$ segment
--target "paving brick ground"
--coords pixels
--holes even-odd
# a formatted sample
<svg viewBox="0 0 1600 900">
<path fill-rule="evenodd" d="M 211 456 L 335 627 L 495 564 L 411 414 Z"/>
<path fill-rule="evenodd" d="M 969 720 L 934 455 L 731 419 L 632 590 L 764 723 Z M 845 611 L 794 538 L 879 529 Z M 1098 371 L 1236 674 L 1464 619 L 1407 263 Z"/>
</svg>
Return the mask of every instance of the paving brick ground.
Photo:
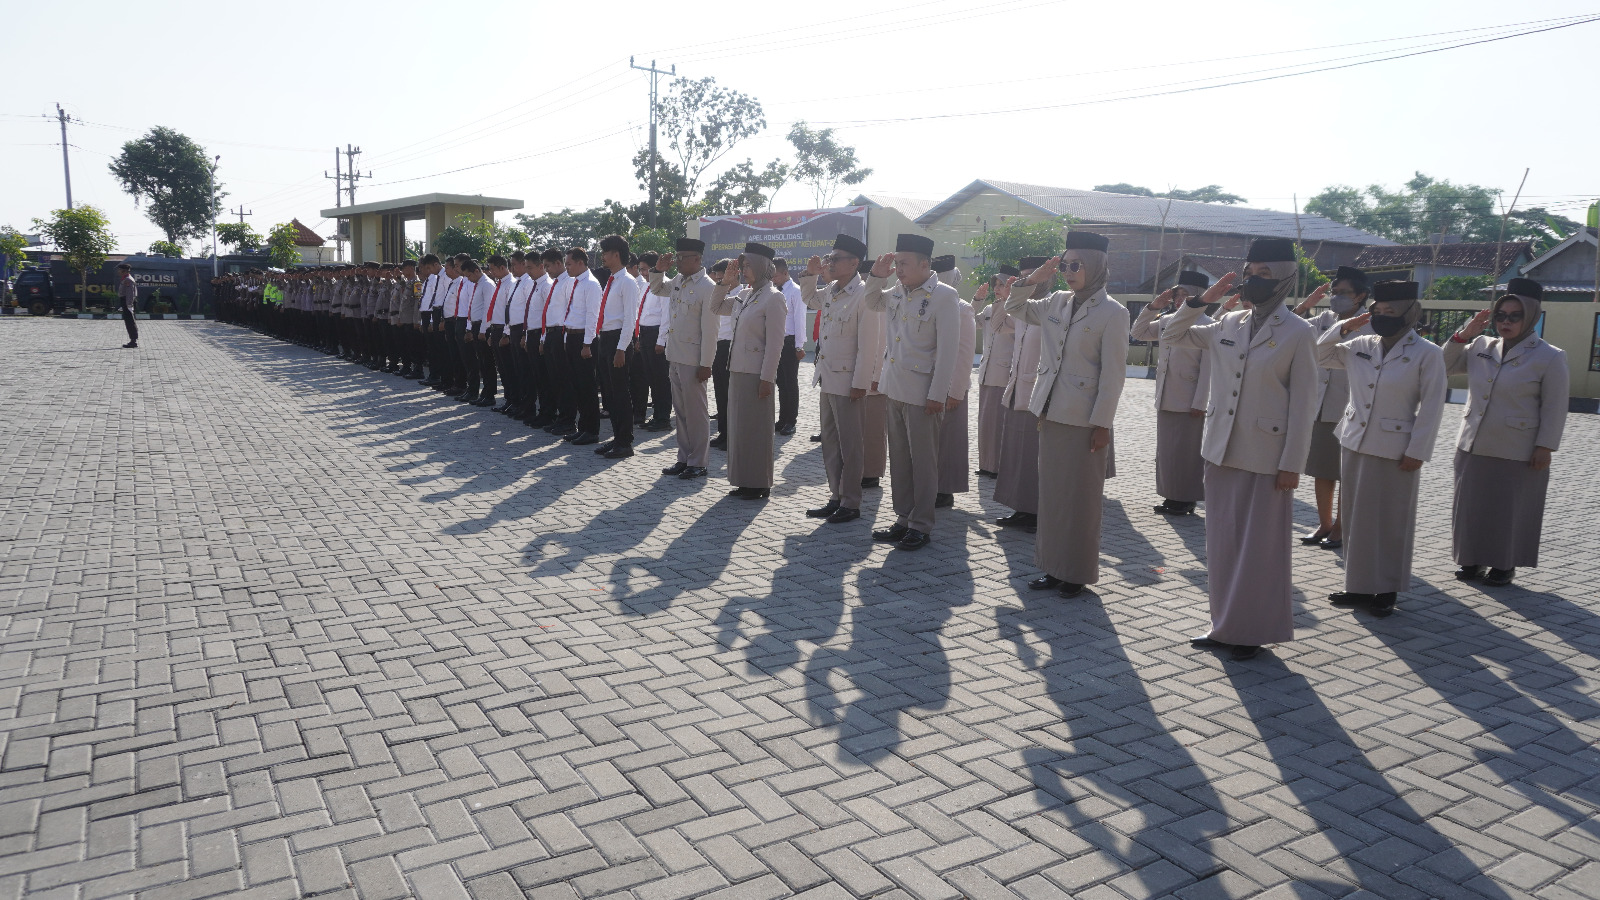
<svg viewBox="0 0 1600 900">
<path fill-rule="evenodd" d="M 1122 407 L 1097 596 L 1073 602 L 1030 595 L 1031 537 L 995 530 L 988 482 L 941 514 L 931 549 L 906 555 L 867 542 L 878 494 L 858 524 L 820 527 L 798 513 L 825 499 L 809 394 L 797 436 L 782 442 L 777 488 L 765 506 L 725 498 L 726 484 L 657 480 L 671 444 L 652 439 L 634 459 L 613 465 L 406 382 L 220 324 L 148 323 L 140 351 L 123 351 L 120 322 L 0 321 L 0 405 L 0 898 L 540 898 L 1157 897 L 1600 897 L 1600 597 L 1594 587 L 1600 496 L 1592 461 L 1600 419 L 1574 416 L 1557 463 L 1542 566 L 1497 592 L 1450 579 L 1447 464 L 1427 466 L 1414 588 L 1387 621 L 1332 611 L 1320 598 L 1341 583 L 1335 555 L 1300 549 L 1298 641 L 1246 664 L 1188 650 L 1182 640 L 1204 628 L 1203 524 L 1152 515 L 1150 384 L 1131 383 Z"/>
</svg>

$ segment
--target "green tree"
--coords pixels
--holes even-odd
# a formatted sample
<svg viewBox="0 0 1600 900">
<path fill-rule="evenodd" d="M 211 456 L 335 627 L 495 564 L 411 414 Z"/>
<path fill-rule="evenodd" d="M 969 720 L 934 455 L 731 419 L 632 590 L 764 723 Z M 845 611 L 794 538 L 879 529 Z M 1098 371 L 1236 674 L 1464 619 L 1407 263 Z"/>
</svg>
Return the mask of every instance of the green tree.
<svg viewBox="0 0 1600 900">
<path fill-rule="evenodd" d="M 126 192 L 133 196 L 136 203 L 144 206 L 147 216 L 173 244 L 199 237 L 207 232 L 226 193 L 214 187 L 215 164 L 202 147 L 186 136 L 169 128 L 158 126 L 143 137 L 126 143 L 109 168 Z"/>
<path fill-rule="evenodd" d="M 1176 188 L 1163 192 L 1154 192 L 1147 188 L 1126 183 L 1095 185 L 1094 191 L 1160 198 L 1230 205 L 1247 202 L 1242 196 L 1226 192 L 1218 185 L 1214 184 L 1195 189 L 1185 190 Z"/>
<path fill-rule="evenodd" d="M 1054 256 L 1064 251 L 1066 228 L 1078 221 L 1069 215 L 1049 219 L 1018 222 L 986 231 L 969 241 L 968 246 L 984 258 L 968 276 L 973 283 L 979 283 L 998 273 L 1001 264 L 1016 266 L 1021 258 L 1028 256 Z"/>
<path fill-rule="evenodd" d="M 1500 240 L 1503 192 L 1474 184 L 1456 184 L 1417 172 L 1399 191 L 1376 184 L 1360 189 L 1345 185 L 1333 185 L 1308 200 L 1305 210 L 1403 244 L 1424 244 L 1435 234 L 1451 234 L 1471 242 L 1494 242 Z M 1506 241 L 1533 241 L 1535 254 L 1544 252 L 1578 227 L 1578 222 L 1550 213 L 1542 207 L 1514 210 L 1505 224 Z"/>
<path fill-rule="evenodd" d="M 1302 245 L 1296 242 L 1295 249 L 1298 264 L 1297 287 L 1297 296 L 1306 296 L 1317 287 L 1331 280 L 1329 276 L 1323 273 Z"/>
<path fill-rule="evenodd" d="M 608 199 L 603 205 L 575 211 L 569 207 L 556 212 L 537 215 L 517 214 L 515 218 L 527 236 L 528 245 L 540 249 L 552 247 L 564 250 L 575 246 L 591 250 L 598 244 L 600 238 L 608 234 L 632 234 L 636 221 L 629 210 L 616 201 Z"/>
<path fill-rule="evenodd" d="M 752 161 L 748 159 L 726 171 L 714 180 L 705 195 L 692 211 L 696 215 L 731 215 L 759 212 L 770 207 L 771 199 L 788 178 L 789 167 L 776 160 L 770 161 L 764 171 L 756 171 Z"/>
<path fill-rule="evenodd" d="M 678 168 L 684 182 L 683 197 L 694 197 L 705 174 L 742 141 L 760 132 L 767 124 L 761 104 L 754 98 L 741 92 L 719 86 L 711 76 L 696 80 L 680 77 L 673 81 L 666 95 L 657 101 L 657 115 L 660 129 L 665 133 L 667 146 L 677 154 Z"/>
<path fill-rule="evenodd" d="M 465 252 L 480 263 L 491 255 L 508 253 L 531 246 L 531 235 L 526 230 L 503 225 L 490 219 L 479 219 L 466 214 L 457 216 L 457 222 L 443 229 L 434 241 L 435 252 L 441 255 L 452 255 Z"/>
<path fill-rule="evenodd" d="M 828 208 L 843 187 L 858 185 L 873 173 L 872 169 L 862 167 L 855 155 L 855 148 L 838 143 L 831 128 L 813 130 L 802 120 L 792 125 L 787 138 L 795 148 L 796 160 L 793 173 L 796 180 L 811 187 L 816 208 Z"/>
<path fill-rule="evenodd" d="M 33 223 L 44 241 L 54 246 L 70 267 L 80 273 L 80 312 L 86 307 L 86 292 L 89 272 L 100 268 L 115 249 L 116 241 L 105 214 L 91 205 L 83 205 L 73 209 L 54 209 L 49 220 L 33 219 Z"/>
<path fill-rule="evenodd" d="M 8 225 L 0 228 L 0 276 L 7 276 L 13 267 L 20 269 L 26 259 L 25 254 L 28 239 L 21 233 Z M 5 284 L 4 289 L 0 291 L 0 301 L 9 300 L 9 279 L 0 278 Z"/>
<path fill-rule="evenodd" d="M 185 249 L 179 245 L 168 241 L 158 240 L 149 244 L 148 253 L 159 254 L 173 258 L 182 258 L 187 255 Z"/>
<path fill-rule="evenodd" d="M 247 224 L 242 222 L 216 223 L 215 227 L 219 241 L 225 245 L 233 247 L 235 252 L 256 251 L 262 249 L 262 237 Z"/>
<path fill-rule="evenodd" d="M 1482 291 L 1491 285 L 1493 278 L 1487 274 L 1483 276 L 1446 276 L 1438 278 L 1431 282 L 1424 296 L 1426 301 L 1452 301 L 1485 302 L 1488 296 Z"/>
<path fill-rule="evenodd" d="M 299 232 L 292 223 L 279 223 L 270 229 L 266 239 L 266 245 L 271 265 L 286 270 L 293 268 L 301 263 L 302 259 L 299 249 L 295 242 Z"/>
</svg>

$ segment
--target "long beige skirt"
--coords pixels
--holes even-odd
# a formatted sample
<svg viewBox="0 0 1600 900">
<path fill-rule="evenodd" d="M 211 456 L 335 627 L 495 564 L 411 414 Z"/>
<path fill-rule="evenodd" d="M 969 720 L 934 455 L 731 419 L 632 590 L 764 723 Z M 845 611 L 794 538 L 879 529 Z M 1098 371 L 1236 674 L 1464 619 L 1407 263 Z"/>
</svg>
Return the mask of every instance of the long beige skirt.
<svg viewBox="0 0 1600 900">
<path fill-rule="evenodd" d="M 998 472 L 1000 448 L 1006 410 L 1002 401 L 1004 385 L 981 386 L 979 394 L 978 442 L 979 469 L 992 473 Z"/>
<path fill-rule="evenodd" d="M 1109 448 L 1094 453 L 1090 449 L 1094 428 L 1044 421 L 1038 435 L 1038 516 L 1035 551 L 1035 563 L 1049 575 L 1076 584 L 1089 584 L 1098 581 L 1102 510 L 1107 466 L 1104 458 Z"/>
<path fill-rule="evenodd" d="M 1206 514 L 1206 545 L 1212 640 L 1251 647 L 1293 640 L 1291 532 L 1293 492 L 1276 490 L 1276 474 L 1260 474 L 1208 463 L 1205 468 Z"/>
<path fill-rule="evenodd" d="M 1188 412 L 1158 411 L 1157 428 L 1156 491 L 1162 498 L 1182 502 L 1195 502 L 1204 500 L 1204 460 L 1201 453 L 1205 418 L 1187 414 Z"/>
<path fill-rule="evenodd" d="M 1549 469 L 1538 471 L 1529 467 L 1526 462 L 1472 454 L 1458 450 L 1454 460 L 1455 490 L 1452 514 L 1454 558 L 1458 565 L 1488 566 L 1501 569 L 1537 566 L 1544 510 L 1549 482 Z"/>
<path fill-rule="evenodd" d="M 1315 479 L 1341 481 L 1341 461 L 1343 449 L 1334 432 L 1337 423 L 1319 422 L 1313 423 L 1312 432 L 1304 474 Z"/>
<path fill-rule="evenodd" d="M 774 462 L 774 438 L 775 390 L 763 399 L 757 396 L 760 377 L 755 374 L 732 372 L 729 377 L 728 392 L 729 404 L 727 462 L 729 482 L 739 488 L 769 488 L 773 485 Z"/>
<path fill-rule="evenodd" d="M 862 399 L 863 478 L 881 478 L 887 471 L 888 429 L 888 397 L 880 393 L 868 395 Z"/>
<path fill-rule="evenodd" d="M 1343 448 L 1341 468 L 1340 516 L 1344 536 L 1345 590 L 1354 593 L 1374 594 L 1406 591 L 1410 584 L 1421 470 L 1406 472 L 1400 470 L 1399 461 L 1360 453 Z"/>
<path fill-rule="evenodd" d="M 968 403 L 965 397 L 955 409 L 943 411 L 940 431 L 938 493 L 951 494 L 969 492 L 969 466 L 970 460 Z"/>
<path fill-rule="evenodd" d="M 1039 483 L 1038 478 L 1039 444 L 1038 419 L 1026 409 L 1004 409 L 1004 425 L 993 497 L 995 501 L 1022 513 L 1037 514 L 1039 501 Z"/>
</svg>

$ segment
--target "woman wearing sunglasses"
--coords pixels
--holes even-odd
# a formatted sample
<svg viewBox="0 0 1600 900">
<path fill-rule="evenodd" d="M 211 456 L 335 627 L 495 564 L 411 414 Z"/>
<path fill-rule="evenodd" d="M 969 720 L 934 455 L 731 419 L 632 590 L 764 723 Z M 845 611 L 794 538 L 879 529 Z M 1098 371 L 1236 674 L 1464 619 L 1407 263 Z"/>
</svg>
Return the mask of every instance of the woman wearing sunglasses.
<svg viewBox="0 0 1600 900">
<path fill-rule="evenodd" d="M 1201 298 L 1188 301 L 1163 328 L 1163 344 L 1207 351 L 1211 388 L 1200 452 L 1205 460 L 1206 541 L 1211 629 L 1190 643 L 1197 648 L 1228 649 L 1235 660 L 1251 659 L 1266 645 L 1293 640 L 1291 532 L 1293 495 L 1308 454 L 1321 379 L 1314 352 L 1315 328 L 1282 305 L 1295 286 L 1298 264 L 1293 240 L 1266 238 L 1255 240 L 1249 248 L 1240 297 L 1251 309 L 1227 314 L 1212 324 L 1196 325 L 1204 306 L 1221 301 L 1237 278 L 1226 274 Z"/>
<path fill-rule="evenodd" d="M 1536 566 L 1552 454 L 1559 446 L 1567 414 L 1569 377 L 1564 351 L 1542 340 L 1535 332 L 1541 314 L 1542 286 L 1527 278 L 1512 278 L 1492 307 L 1477 314 L 1443 345 L 1443 356 L 1449 375 L 1468 375 L 1469 396 L 1458 439 L 1455 461 L 1455 495 L 1452 520 L 1454 557 L 1460 568 L 1455 577 L 1463 581 L 1480 580 L 1487 586 L 1509 585 L 1518 566 Z M 1493 333 L 1483 333 L 1492 320 Z"/>
<path fill-rule="evenodd" d="M 1056 589 L 1064 598 L 1078 595 L 1086 584 L 1097 582 L 1104 483 L 1110 472 L 1112 428 L 1125 379 L 1130 318 L 1125 307 L 1106 293 L 1108 239 L 1095 233 L 1069 231 L 1064 255 L 1045 261 L 1007 300 L 1006 311 L 1023 323 L 1040 328 L 1040 362 L 1028 409 L 1038 418 L 1038 518 L 1034 559 L 1045 574 L 1028 585 L 1035 590 Z M 1028 299 L 1031 288 L 1053 284 L 1058 271 L 1064 274 L 1071 291 L 1053 293 L 1042 299 Z"/>
<path fill-rule="evenodd" d="M 1441 420 L 1448 386 L 1441 350 L 1413 330 L 1423 314 L 1416 281 L 1385 281 L 1374 285 L 1372 312 L 1353 316 L 1327 329 L 1316 345 L 1319 365 L 1347 374 L 1348 397 L 1335 432 L 1342 450 L 1339 466 L 1342 477 L 1340 520 L 1349 524 L 1350 537 L 1345 546 L 1345 590 L 1328 597 L 1334 607 L 1364 610 L 1381 618 L 1394 612 L 1398 592 L 1409 589 L 1421 466 L 1431 458 Z"/>
</svg>

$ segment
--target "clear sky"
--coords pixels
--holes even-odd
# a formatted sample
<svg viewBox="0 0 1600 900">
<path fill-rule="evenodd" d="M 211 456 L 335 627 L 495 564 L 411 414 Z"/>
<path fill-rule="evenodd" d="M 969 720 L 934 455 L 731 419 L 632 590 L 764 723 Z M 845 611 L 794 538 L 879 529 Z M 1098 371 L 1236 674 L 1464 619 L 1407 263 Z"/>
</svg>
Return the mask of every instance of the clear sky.
<svg viewBox="0 0 1600 900">
<path fill-rule="evenodd" d="M 363 147 L 358 203 L 435 191 L 519 198 L 529 212 L 641 199 L 628 161 L 647 140 L 647 77 L 628 68 L 629 54 L 749 93 L 763 102 L 770 127 L 726 159 L 765 161 L 784 154 L 789 122 L 832 123 L 874 173 L 864 191 L 939 200 L 979 177 L 1083 188 L 1124 181 L 1157 189 L 1218 184 L 1259 206 L 1284 209 L 1334 183 L 1399 185 L 1415 172 L 1512 191 L 1531 166 L 1523 200 L 1577 217 L 1600 192 L 1600 116 L 1596 116 L 1600 23 L 1295 77 L 1147 98 L 1135 96 L 1350 64 L 1553 25 L 1600 10 L 1600 0 L 1504 3 L 1481 0 L 1345 0 L 1339 4 L 1222 0 L 1206 3 L 895 0 L 753 6 L 712 0 L 685 6 L 625 2 L 582 6 L 582 21 L 543 2 L 75 3 L 19 5 L 6 11 L 8 89 L 0 103 L 0 223 L 22 228 L 64 204 L 56 102 L 82 122 L 69 125 L 74 200 L 106 210 L 127 252 L 161 237 L 106 171 L 122 143 L 159 124 L 178 129 L 219 155 L 227 206 L 244 205 L 257 232 L 296 216 L 325 236 L 333 229 L 318 211 L 333 206 L 333 150 L 348 143 Z M 802 186 L 785 188 L 774 208 L 810 208 L 810 191 Z"/>
</svg>

